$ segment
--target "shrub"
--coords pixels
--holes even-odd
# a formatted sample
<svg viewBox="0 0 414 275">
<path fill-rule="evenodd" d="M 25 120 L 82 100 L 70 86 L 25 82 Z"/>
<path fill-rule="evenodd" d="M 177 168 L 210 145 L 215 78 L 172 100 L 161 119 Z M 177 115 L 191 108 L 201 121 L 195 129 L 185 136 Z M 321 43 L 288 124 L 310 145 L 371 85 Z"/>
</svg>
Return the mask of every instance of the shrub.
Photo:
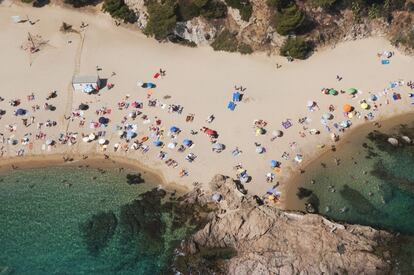
<svg viewBox="0 0 414 275">
<path fill-rule="evenodd" d="M 336 0 L 313 0 L 314 5 L 318 6 L 326 10 L 327 10 L 331 9 L 336 2 Z"/>
<path fill-rule="evenodd" d="M 277 13 L 276 16 L 275 20 L 276 26 L 276 30 L 279 34 L 284 35 L 286 35 L 290 33 L 295 31 L 301 27 L 305 19 L 305 14 L 299 8 L 296 4 L 291 4 L 290 6 L 281 10 L 281 12 Z"/>
<path fill-rule="evenodd" d="M 202 7 L 201 11 L 201 15 L 207 19 L 216 19 L 223 18 L 227 16 L 227 7 L 224 3 L 217 0 L 210 0 L 212 1 L 208 1 L 206 5 Z"/>
<path fill-rule="evenodd" d="M 221 51 L 236 52 L 238 49 L 238 43 L 236 38 L 236 34 L 232 33 L 231 32 L 227 30 L 223 30 L 216 38 L 212 44 L 211 45 L 215 51 Z"/>
<path fill-rule="evenodd" d="M 289 37 L 284 43 L 281 48 L 279 53 L 283 56 L 290 56 L 294 58 L 301 59 L 306 59 L 312 50 L 311 44 L 307 42 L 302 38 L 293 38 Z"/>
<path fill-rule="evenodd" d="M 231 7 L 239 10 L 241 17 L 241 19 L 248 22 L 252 14 L 252 6 L 249 0 L 225 0 L 226 4 Z"/>
<path fill-rule="evenodd" d="M 89 5 L 94 5 L 98 3 L 98 1 L 96 0 L 64 0 L 65 3 L 71 5 L 76 8 L 83 7 Z"/>
<path fill-rule="evenodd" d="M 176 6 L 174 2 L 169 0 L 164 3 L 153 2 L 148 4 L 148 11 L 149 17 L 147 25 L 145 29 L 145 33 L 150 36 L 154 36 L 158 40 L 163 40 L 170 34 L 171 34 L 176 24 L 177 20 L 175 12 Z"/>
<path fill-rule="evenodd" d="M 223 3 L 218 0 L 178 0 L 177 16 L 180 21 L 186 21 L 190 20 L 195 17 L 200 16 L 200 15 L 208 19 L 216 19 L 225 17 L 227 14 L 227 6 Z"/>
<path fill-rule="evenodd" d="M 238 48 L 238 52 L 239 52 L 244 55 L 251 54 L 253 53 L 253 50 L 251 46 L 242 42 L 240 44 L 239 42 Z"/>
<path fill-rule="evenodd" d="M 125 4 L 124 0 L 104 0 L 103 9 L 106 12 L 110 13 L 110 15 L 114 18 L 116 18 L 122 20 L 126 23 L 132 23 L 136 22 L 137 18 L 134 12 Z"/>
<path fill-rule="evenodd" d="M 211 45 L 215 51 L 221 51 L 234 52 L 238 51 L 242 54 L 249 54 L 253 53 L 253 50 L 251 46 L 247 44 L 242 42 L 238 42 L 237 37 L 236 39 L 236 34 L 229 31 L 225 29 L 219 34 Z"/>
</svg>

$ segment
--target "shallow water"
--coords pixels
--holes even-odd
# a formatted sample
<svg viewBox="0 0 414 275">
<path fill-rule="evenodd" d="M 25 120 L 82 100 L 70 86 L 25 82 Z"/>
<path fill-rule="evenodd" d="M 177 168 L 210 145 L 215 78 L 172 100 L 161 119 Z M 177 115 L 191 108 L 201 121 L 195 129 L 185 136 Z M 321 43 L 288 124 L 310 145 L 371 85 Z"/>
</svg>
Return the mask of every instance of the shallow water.
<svg viewBox="0 0 414 275">
<path fill-rule="evenodd" d="M 153 209 L 143 209 L 142 204 L 136 201 L 139 195 L 155 187 L 155 182 L 133 185 L 127 185 L 126 175 L 127 171 L 121 173 L 116 169 L 107 169 L 102 173 L 96 169 L 76 168 L 60 168 L 18 170 L 2 173 L 0 177 L 0 270 L 7 266 L 17 274 L 157 274 L 167 267 L 172 255 L 173 243 L 185 236 L 185 228 L 171 229 L 169 214 L 160 211 L 159 200 L 153 201 L 146 199 Z M 150 213 L 145 218 L 136 213 L 140 211 Z M 154 234 L 146 234 L 152 230 L 154 226 Z"/>
<path fill-rule="evenodd" d="M 401 136 L 405 135 L 414 138 L 414 125 L 412 117 L 401 121 L 407 124 L 402 125 L 395 123 L 391 126 L 384 127 L 375 132 L 363 129 L 353 137 L 349 138 L 336 152 L 330 152 L 308 166 L 305 173 L 296 178 L 297 187 L 304 188 L 301 193 L 308 196 L 312 191 L 312 195 L 305 197 L 291 209 L 303 210 L 306 202 L 310 199 L 318 212 L 334 220 L 371 226 L 404 234 L 403 242 L 394 244 L 395 255 L 404 272 L 398 271 L 397 274 L 411 274 L 407 270 L 414 270 L 414 144 L 408 145 L 401 140 Z M 387 142 L 388 137 L 399 137 L 401 146 L 395 147 Z M 335 158 L 340 161 L 339 166 L 335 162 Z"/>
</svg>

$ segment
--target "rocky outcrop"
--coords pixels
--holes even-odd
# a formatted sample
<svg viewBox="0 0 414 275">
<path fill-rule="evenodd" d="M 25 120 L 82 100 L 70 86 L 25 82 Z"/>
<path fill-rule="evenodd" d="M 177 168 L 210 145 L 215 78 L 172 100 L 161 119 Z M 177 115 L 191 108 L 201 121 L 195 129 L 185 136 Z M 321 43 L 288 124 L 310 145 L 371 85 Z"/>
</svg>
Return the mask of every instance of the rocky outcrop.
<svg viewBox="0 0 414 275">
<path fill-rule="evenodd" d="M 218 175 L 210 183 L 208 190 L 203 191 L 198 188 L 186 198 L 185 203 L 194 202 L 206 203 L 210 201 L 213 194 L 220 194 L 222 199 L 217 205 L 218 209 L 211 218 L 209 223 L 182 243 L 182 250 L 185 255 L 185 264 L 181 266 L 181 272 L 187 273 L 191 270 L 201 270 L 208 272 L 243 275 L 252 274 L 386 274 L 390 272 L 389 253 L 379 249 L 392 237 L 389 233 L 364 226 L 352 225 L 344 225 L 332 222 L 318 215 L 284 212 L 268 204 L 258 205 L 257 200 L 251 197 L 242 195 L 236 188 L 236 182 L 229 178 Z M 223 254 L 223 249 L 234 249 L 236 255 L 228 259 L 219 259 Z M 214 265 L 210 265 L 213 270 L 207 271 L 208 265 L 205 259 L 215 259 Z M 215 258 L 210 254 L 216 253 Z M 207 249 L 211 252 L 206 254 Z M 207 258 L 202 255 L 209 255 Z"/>
<path fill-rule="evenodd" d="M 216 28 L 206 20 L 201 17 L 197 17 L 185 22 L 178 22 L 174 30 L 175 34 L 184 39 L 195 43 L 198 45 L 204 45 L 209 44 L 213 42 L 217 32 Z"/>
</svg>

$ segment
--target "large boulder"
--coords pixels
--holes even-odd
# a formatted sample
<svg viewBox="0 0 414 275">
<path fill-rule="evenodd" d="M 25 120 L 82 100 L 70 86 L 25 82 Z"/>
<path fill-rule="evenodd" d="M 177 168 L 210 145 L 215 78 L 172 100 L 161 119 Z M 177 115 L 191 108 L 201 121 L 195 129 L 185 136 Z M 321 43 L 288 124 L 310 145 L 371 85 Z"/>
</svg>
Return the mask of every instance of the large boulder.
<svg viewBox="0 0 414 275">
<path fill-rule="evenodd" d="M 193 259 L 187 266 L 197 269 L 197 263 L 205 268 L 206 264 L 205 260 L 194 261 L 194 256 L 203 255 L 204 250 L 224 249 L 233 248 L 237 254 L 229 259 L 216 262 L 213 266 L 220 266 L 219 273 L 241 275 L 246 274 L 389 274 L 391 268 L 388 261 L 391 254 L 377 248 L 382 246 L 392 238 L 391 234 L 365 226 L 353 225 L 344 225 L 332 222 L 319 215 L 290 212 L 285 212 L 276 208 L 272 205 L 266 204 L 259 206 L 253 198 L 248 196 L 241 196 L 235 187 L 236 182 L 228 177 L 216 176 L 203 193 L 197 192 L 198 202 L 209 201 L 212 193 L 220 193 L 224 199 L 218 203 L 218 208 L 209 223 L 182 243 L 182 251 Z M 189 270 L 180 270 L 185 272 Z"/>
</svg>

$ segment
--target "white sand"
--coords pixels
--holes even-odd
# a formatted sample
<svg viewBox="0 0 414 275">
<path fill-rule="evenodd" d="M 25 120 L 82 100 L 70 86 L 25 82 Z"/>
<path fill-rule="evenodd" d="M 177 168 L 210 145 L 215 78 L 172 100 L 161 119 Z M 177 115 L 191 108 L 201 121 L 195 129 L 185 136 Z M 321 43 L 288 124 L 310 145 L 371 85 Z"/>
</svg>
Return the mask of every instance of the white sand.
<svg viewBox="0 0 414 275">
<path fill-rule="evenodd" d="M 156 115 L 163 121 L 162 126 L 167 130 L 174 124 L 183 130 L 176 140 L 180 144 L 184 138 L 193 139 L 195 146 L 183 153 L 164 148 L 180 165 L 176 169 L 169 168 L 156 157 L 160 149 L 151 145 L 150 151 L 145 155 L 138 152 L 129 152 L 127 156 L 140 161 L 147 166 L 162 170 L 166 180 L 190 186 L 192 182 L 207 182 L 217 173 L 235 177 L 234 165 L 241 163 L 253 180 L 245 186 L 254 193 L 262 194 L 277 181 L 282 185 L 298 167 L 292 160 L 285 161 L 280 157 L 284 151 L 290 153 L 291 159 L 298 153 L 303 154 L 305 162 L 323 151 L 315 148 L 317 144 L 331 145 L 328 134 L 321 126 L 320 117 L 331 103 L 338 108 L 334 113 L 337 121 L 342 120 L 342 106 L 346 101 L 358 107 L 357 101 L 368 97 L 370 92 L 378 92 L 387 87 L 390 81 L 413 78 L 414 58 L 402 55 L 383 38 L 375 38 L 343 43 L 333 49 L 329 49 L 316 53 L 309 60 L 289 63 L 282 57 L 268 57 L 263 54 L 244 56 L 213 51 L 209 48 L 187 48 L 171 44 L 161 44 L 144 36 L 136 31 L 114 26 L 111 19 L 106 15 L 100 13 L 93 15 L 56 7 L 48 7 L 37 9 L 3 3 L 0 7 L 0 95 L 7 100 L 0 102 L 0 109 L 6 109 L 7 113 L 0 121 L 0 130 L 6 138 L 13 134 L 20 138 L 27 132 L 37 133 L 35 125 L 25 128 L 20 120 L 11 114 L 17 108 L 9 106 L 8 101 L 13 98 L 22 98 L 21 107 L 31 111 L 31 105 L 36 104 L 43 106 L 47 93 L 58 90 L 58 97 L 49 101 L 58 108 L 55 112 L 38 111 L 29 115 L 36 115 L 36 123 L 51 119 L 58 121 L 58 126 L 44 129 L 48 136 L 57 139 L 58 133 L 66 131 L 67 123 L 63 118 L 64 113 L 68 114 L 82 102 L 92 101 L 91 107 L 86 113 L 86 124 L 83 129 L 79 129 L 77 120 L 69 125 L 69 130 L 87 133 L 93 132 L 88 126 L 89 122 L 98 119 L 94 111 L 102 106 L 111 107 L 114 111 L 110 116 L 112 123 L 107 129 L 107 137 L 111 137 L 110 149 L 119 140 L 115 133 L 111 136 L 113 125 L 118 123 L 130 110 L 118 111 L 115 104 L 129 93 L 132 99 L 145 102 L 143 112 L 153 120 Z M 70 84 L 74 72 L 85 74 L 95 74 L 97 64 L 103 69 L 98 73 L 102 78 L 110 77 L 113 71 L 116 75 L 108 80 L 116 86 L 98 96 L 72 91 Z M 136 87 L 136 81 L 153 81 L 158 85 L 151 97 L 167 104 L 179 104 L 184 106 L 183 115 L 169 114 L 166 109 L 147 107 L 146 90 Z M 375 113 L 377 120 L 412 109 L 407 94 L 409 90 L 406 86 L 399 90 L 403 96 L 401 100 L 382 107 Z M 28 30 L 33 34 L 40 34 L 49 44 L 32 58 L 19 47 L 26 40 Z M 205 134 L 190 136 L 190 129 L 199 130 L 203 125 L 219 131 L 219 142 L 226 145 L 226 150 L 219 154 L 212 152 L 210 142 Z M 80 154 L 99 151 L 97 143 L 86 144 L 81 141 L 71 147 L 59 145 L 49 153 L 68 152 Z M 347 95 L 331 96 L 321 95 L 322 87 L 332 87 L 338 90 L 355 87 L 363 93 L 356 99 L 350 99 Z M 322 135 L 302 138 L 298 134 L 302 126 L 298 124 L 297 119 L 306 116 L 312 118 L 312 124 L 308 127 L 321 129 Z M 83 47 L 80 47 L 80 35 L 58 32 L 63 20 L 78 29 L 82 20 L 89 25 L 83 35 Z M 27 154 L 46 154 L 40 149 L 44 141 L 36 141 L 32 151 L 19 144 L 15 146 L 4 144 L 5 156 L 15 156 L 18 149 L 25 148 Z M 231 99 L 234 85 L 246 87 L 244 98 L 246 102 L 239 103 L 233 112 L 225 108 Z M 274 183 L 266 183 L 265 176 L 270 170 L 269 162 L 273 159 L 282 161 L 282 172 L 278 174 Z M 287 118 L 292 118 L 294 126 L 285 131 L 283 137 L 270 143 L 271 131 L 282 128 L 280 123 Z M 268 123 L 266 135 L 256 136 L 252 125 L 254 119 L 264 119 Z M 31 20 L 41 19 L 36 25 L 12 23 L 11 16 L 27 14 Z M 395 54 L 389 65 L 381 65 L 376 53 L 391 49 Z M 307 111 L 306 104 L 309 99 L 316 100 L 322 110 L 312 113 Z M 140 136 L 148 134 L 147 127 L 140 118 L 133 122 L 138 124 Z M 17 132 L 11 134 L 5 131 L 4 124 L 18 123 Z M 167 71 L 165 79 L 153 80 L 152 76 L 161 68 Z M 255 141 L 267 148 L 267 153 L 259 155 L 255 152 Z M 184 158 L 191 151 L 199 157 L 192 163 L 188 163 Z M 237 146 L 243 151 L 242 155 L 233 158 L 231 151 Z M 187 113 L 195 113 L 194 123 L 185 123 Z M 189 171 L 189 177 L 180 178 L 178 174 L 182 167 Z M 37 97 L 35 102 L 28 102 L 26 98 L 33 91 Z M 212 113 L 217 118 L 210 125 L 204 121 Z M 297 142 L 297 149 L 291 150 L 288 143 Z M 354 124 L 363 123 L 363 119 L 353 119 Z M 342 81 L 335 80 L 337 74 L 343 77 Z M 276 69 L 276 62 L 282 64 L 282 68 Z M 170 95 L 172 99 L 164 100 L 164 95 Z M 356 108 L 363 114 L 369 112 Z M 166 137 L 164 141 L 168 144 L 170 138 Z M 379 101 L 385 104 L 385 97 Z"/>
</svg>

